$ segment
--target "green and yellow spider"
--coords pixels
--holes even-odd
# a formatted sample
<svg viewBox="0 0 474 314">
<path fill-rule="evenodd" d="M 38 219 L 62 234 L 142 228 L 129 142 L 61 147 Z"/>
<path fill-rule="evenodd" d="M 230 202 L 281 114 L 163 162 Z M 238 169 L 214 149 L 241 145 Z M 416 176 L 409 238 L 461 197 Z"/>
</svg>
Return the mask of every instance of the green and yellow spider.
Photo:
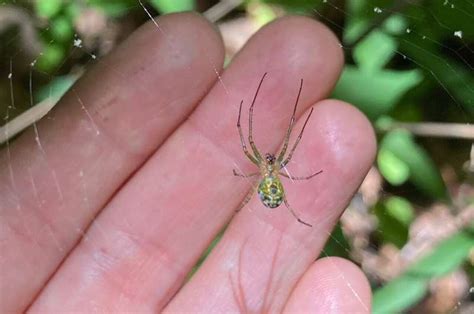
<svg viewBox="0 0 474 314">
<path fill-rule="evenodd" d="M 246 178 L 260 175 L 261 179 L 259 183 L 247 196 L 237 211 L 244 207 L 249 201 L 256 189 L 260 199 L 265 206 L 269 208 L 275 208 L 281 205 L 282 201 L 297 221 L 307 226 L 312 227 L 312 225 L 300 219 L 296 213 L 290 206 L 286 198 L 282 183 L 279 178 L 280 175 L 293 180 L 307 180 L 321 173 L 321 170 L 307 177 L 294 177 L 280 172 L 290 161 L 295 150 L 302 137 L 303 132 L 308 121 L 313 111 L 313 108 L 308 115 L 301 130 L 301 131 L 287 157 L 285 158 L 290 136 L 295 122 L 295 116 L 298 103 L 302 89 L 303 79 L 301 79 L 299 91 L 296 100 L 293 111 L 281 151 L 276 159 L 274 154 L 267 153 L 263 159 L 253 140 L 252 129 L 253 108 L 261 86 L 267 73 L 265 73 L 261 79 L 249 110 L 249 133 L 248 140 L 253 152 L 253 156 L 248 150 L 244 139 L 240 122 L 243 99 L 240 104 L 237 125 L 241 141 L 243 151 L 250 161 L 258 166 L 259 172 L 252 173 L 247 175 L 237 173 L 234 168 L 233 175 Z"/>
</svg>

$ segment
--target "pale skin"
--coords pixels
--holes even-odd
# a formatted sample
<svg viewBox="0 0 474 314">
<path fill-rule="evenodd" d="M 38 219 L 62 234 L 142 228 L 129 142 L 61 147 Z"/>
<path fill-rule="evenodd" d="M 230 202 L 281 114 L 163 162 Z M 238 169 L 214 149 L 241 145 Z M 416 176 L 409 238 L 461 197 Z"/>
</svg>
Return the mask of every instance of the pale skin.
<svg viewBox="0 0 474 314">
<path fill-rule="evenodd" d="M 340 101 L 326 100 L 340 73 L 343 63 L 342 51 L 336 38 L 325 26 L 309 18 L 289 17 L 278 20 L 259 31 L 240 52 L 226 70 L 222 70 L 224 51 L 222 41 L 212 26 L 196 14 L 175 14 L 157 19 L 163 33 L 150 23 L 140 29 L 110 55 L 98 62 L 45 119 L 37 124 L 40 142 L 36 142 L 33 128 L 25 132 L 0 153 L 0 253 L 0 313 L 28 310 L 35 312 L 138 312 L 338 312 L 369 313 L 371 299 L 370 288 L 361 270 L 350 262 L 337 257 L 316 260 L 331 230 L 371 165 L 375 154 L 375 139 L 369 122 L 357 109 Z M 305 85 L 296 111 L 294 129 L 301 129 L 309 112 L 314 110 L 304 136 L 287 167 L 295 175 L 325 171 L 312 180 L 285 183 L 285 192 L 292 205 L 313 228 L 304 226 L 282 207 L 268 210 L 256 196 L 234 216 L 253 183 L 234 177 L 231 168 L 251 174 L 252 168 L 242 151 L 235 120 L 241 98 L 249 104 L 261 75 L 269 72 L 266 88 L 261 91 L 253 128 L 254 140 L 264 153 L 276 151 L 283 143 L 299 82 L 303 77 Z M 220 229 L 231 220 L 224 236 L 197 273 L 186 283 L 186 277 L 201 254 Z M 220 81 L 216 76 L 216 71 L 223 73 Z M 289 139 L 293 144 L 298 133 Z"/>
</svg>

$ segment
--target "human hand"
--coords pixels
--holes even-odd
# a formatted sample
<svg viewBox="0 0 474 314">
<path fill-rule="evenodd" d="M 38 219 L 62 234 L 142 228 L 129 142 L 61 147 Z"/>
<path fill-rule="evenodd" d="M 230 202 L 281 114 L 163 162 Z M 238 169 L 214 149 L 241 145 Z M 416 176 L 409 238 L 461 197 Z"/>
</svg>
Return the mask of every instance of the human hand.
<svg viewBox="0 0 474 314">
<path fill-rule="evenodd" d="M 164 16 L 157 20 L 159 27 L 150 22 L 135 33 L 110 55 L 99 61 L 71 90 L 48 116 L 1 152 L 0 184 L 1 234 L 1 295 L 0 312 L 30 310 L 34 312 L 150 311 L 181 312 L 370 312 L 370 288 L 362 272 L 351 263 L 339 258 L 325 258 L 315 261 L 336 222 L 371 165 L 375 154 L 375 138 L 370 124 L 358 110 L 338 100 L 324 100 L 336 83 L 343 64 L 343 54 L 335 36 L 319 23 L 304 17 L 285 17 L 263 28 L 247 43 L 218 80 L 216 74 L 222 70 L 224 51 L 220 37 L 203 18 L 190 13 Z M 304 84 L 298 107 L 295 130 L 299 130 L 310 107 L 315 109 L 288 169 L 295 175 L 305 175 L 323 168 L 322 174 L 308 181 L 283 182 L 289 202 L 312 228 L 299 224 L 284 207 L 268 210 L 255 197 L 233 218 L 222 238 L 196 274 L 186 283 L 186 277 L 206 247 L 229 220 L 251 186 L 250 182 L 233 176 L 232 167 L 247 173 L 256 170 L 242 152 L 236 122 L 240 100 L 249 105 L 263 72 L 269 73 L 259 95 L 254 114 L 254 137 L 261 152 L 272 152 L 278 148 L 286 131 L 301 77 Z"/>
</svg>

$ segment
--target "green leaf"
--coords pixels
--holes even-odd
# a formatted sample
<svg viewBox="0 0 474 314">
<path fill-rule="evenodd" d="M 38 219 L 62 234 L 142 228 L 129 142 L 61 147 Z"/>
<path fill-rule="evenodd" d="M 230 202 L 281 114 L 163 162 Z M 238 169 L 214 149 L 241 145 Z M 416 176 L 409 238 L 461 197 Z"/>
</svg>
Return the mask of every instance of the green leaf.
<svg viewBox="0 0 474 314">
<path fill-rule="evenodd" d="M 34 2 L 37 15 L 44 18 L 50 18 L 58 14 L 61 9 L 63 4 L 63 0 L 36 0 Z"/>
<path fill-rule="evenodd" d="M 263 3 L 260 3 L 253 6 L 252 7 L 252 14 L 255 18 L 255 22 L 256 21 L 258 25 L 263 26 L 276 19 L 278 17 L 277 16 L 272 7 Z"/>
<path fill-rule="evenodd" d="M 409 132 L 402 130 L 395 130 L 386 134 L 380 144 L 380 149 L 389 151 L 400 160 L 404 162 L 408 167 L 410 171 L 409 181 L 411 182 L 427 195 L 435 198 L 448 200 L 448 195 L 444 183 L 438 169 L 425 150 L 414 141 L 412 136 Z"/>
<path fill-rule="evenodd" d="M 420 49 L 418 46 L 407 41 L 403 41 L 402 46 L 403 52 L 407 54 L 412 60 L 418 64 L 419 68 L 426 72 L 426 77 L 430 79 L 440 91 L 442 91 L 449 97 L 448 104 L 444 105 L 458 106 L 459 105 L 467 111 L 465 112 L 474 115 L 474 89 L 471 87 L 474 86 L 474 77 L 471 70 L 464 64 L 455 62 L 436 51 L 434 53 L 427 49 Z"/>
<path fill-rule="evenodd" d="M 402 276 L 385 285 L 385 286 L 376 290 L 373 296 L 372 313 L 376 314 L 383 313 L 398 313 L 408 308 L 417 302 L 426 294 L 428 284 L 426 279 L 409 276 Z"/>
<path fill-rule="evenodd" d="M 402 16 L 398 14 L 394 14 L 384 22 L 383 27 L 388 33 L 393 34 L 400 34 L 406 31 L 407 25 L 408 25 L 406 19 Z"/>
<path fill-rule="evenodd" d="M 369 72 L 376 72 L 386 65 L 394 55 L 397 48 L 397 43 L 392 37 L 380 31 L 373 31 L 356 46 L 354 50 L 354 58 L 360 69 Z"/>
<path fill-rule="evenodd" d="M 313 0 L 265 0 L 261 1 L 252 1 L 254 5 L 254 3 L 262 2 L 270 4 L 274 4 L 282 6 L 287 12 L 296 14 L 300 14 L 317 13 L 319 8 L 325 3 L 321 2 L 316 2 Z M 245 2 L 251 2 L 250 0 Z"/>
<path fill-rule="evenodd" d="M 359 15 L 360 17 L 364 11 L 368 2 L 367 0 L 361 0 L 357 1 L 347 0 L 346 3 L 347 9 L 351 16 L 347 17 L 350 18 L 354 19 L 358 18 L 355 16 Z"/>
<path fill-rule="evenodd" d="M 374 212 L 377 217 L 379 225 L 378 226 L 378 233 L 375 234 L 381 241 L 386 243 L 389 242 L 395 244 L 398 248 L 402 248 L 407 243 L 409 231 L 409 226 L 414 216 L 414 212 L 412 206 L 406 199 L 399 197 L 391 197 L 384 201 L 377 203 L 374 207 Z"/>
<path fill-rule="evenodd" d="M 41 70 L 48 72 L 50 71 L 61 63 L 65 56 L 64 47 L 60 45 L 52 43 L 48 43 L 45 47 L 40 57 L 38 58 L 37 67 Z"/>
<path fill-rule="evenodd" d="M 393 217 L 398 221 L 407 227 L 408 227 L 413 220 L 415 215 L 414 210 L 410 202 L 406 199 L 402 197 L 394 196 L 389 198 L 385 201 L 385 205 L 387 209 L 387 213 Z"/>
<path fill-rule="evenodd" d="M 346 5 L 348 13 L 346 22 L 346 26 L 344 30 L 343 38 L 343 42 L 347 44 L 353 42 L 367 30 L 370 26 L 370 20 L 364 13 L 367 2 L 366 0 L 361 0 L 355 1 L 351 0 L 347 0 Z"/>
<path fill-rule="evenodd" d="M 88 0 L 88 3 L 92 6 L 96 7 L 102 10 L 107 16 L 112 17 L 119 17 L 123 16 L 129 12 L 131 8 L 138 6 L 138 2 L 135 0 L 119 0 L 121 1 L 113 0 Z"/>
<path fill-rule="evenodd" d="M 474 40 L 474 30 L 471 19 L 465 18 L 466 14 L 474 15 L 474 6 L 463 5 L 457 0 L 455 8 L 451 8 L 451 3 L 454 7 L 454 1 L 426 1 L 424 5 L 406 7 L 405 14 L 410 17 L 410 25 L 411 33 L 399 34 L 399 50 L 401 54 L 406 55 L 407 59 L 425 73 L 425 82 L 430 84 L 430 94 L 423 95 L 423 99 L 429 99 L 428 107 L 440 108 L 435 111 L 449 114 L 448 110 L 457 113 L 467 114 L 467 120 L 471 120 L 474 113 L 474 77 L 472 73 L 472 63 L 463 53 L 464 45 Z M 462 31 L 462 39 L 454 35 L 454 31 Z M 443 25 L 439 24 L 441 20 Z"/>
<path fill-rule="evenodd" d="M 374 119 L 383 114 L 389 112 L 407 91 L 419 83 L 422 79 L 421 72 L 417 70 L 401 71 L 396 71 L 386 70 L 374 73 L 363 71 L 353 66 L 346 66 L 334 90 L 333 97 L 352 103 L 365 113 L 370 119 Z"/>
<path fill-rule="evenodd" d="M 74 21 L 79 15 L 81 12 L 82 8 L 80 4 L 76 2 L 71 2 L 65 7 L 64 14 L 70 21 Z"/>
<path fill-rule="evenodd" d="M 352 43 L 362 35 L 370 26 L 370 21 L 368 20 L 364 20 L 360 19 L 362 20 L 357 20 L 347 24 L 346 28 L 344 32 L 343 41 L 345 44 Z"/>
<path fill-rule="evenodd" d="M 474 249 L 474 234 L 467 231 L 464 231 L 444 241 L 429 255 L 425 257 L 408 270 L 409 274 L 418 276 L 435 277 L 442 276 L 458 268 L 468 255 L 470 251 Z"/>
<path fill-rule="evenodd" d="M 68 18 L 62 16 L 55 18 L 51 23 L 51 31 L 52 37 L 56 40 L 61 42 L 65 42 L 69 40 L 73 37 L 74 31 L 73 26 Z"/>
<path fill-rule="evenodd" d="M 150 0 L 151 5 L 162 14 L 185 11 L 193 10 L 195 6 L 194 0 Z"/>
<path fill-rule="evenodd" d="M 398 248 L 402 248 L 406 243 L 408 239 L 408 226 L 403 223 L 404 222 L 399 221 L 397 217 L 393 216 L 387 206 L 386 202 L 378 202 L 374 207 L 374 212 L 377 217 L 378 221 L 378 233 L 376 233 L 376 237 L 380 240 L 385 243 L 392 243 L 398 247 Z"/>
<path fill-rule="evenodd" d="M 381 173 L 386 180 L 391 184 L 396 186 L 405 183 L 408 179 L 410 175 L 410 171 L 408 165 L 389 150 L 382 148 L 380 148 L 378 152 L 377 159 L 378 167 Z"/>
<path fill-rule="evenodd" d="M 347 101 L 355 105 L 360 109 L 371 119 L 375 119 L 381 115 L 390 112 L 405 93 L 410 89 L 421 82 L 423 78 L 420 70 L 396 71 L 383 69 L 392 58 L 396 52 L 397 46 L 395 39 L 381 31 L 373 31 L 355 47 L 353 56 L 357 66 L 346 66 L 333 92 L 334 97 Z"/>
<path fill-rule="evenodd" d="M 428 284 L 431 279 L 435 277 L 442 276 L 457 269 L 466 258 L 474 247 L 474 233 L 467 231 L 462 231 L 448 239 L 440 243 L 433 251 L 411 267 L 402 275 L 398 278 L 388 283 L 384 286 L 374 291 L 372 311 L 375 313 L 394 313 L 403 312 L 423 298 L 428 289 Z"/>
<path fill-rule="evenodd" d="M 453 29 L 463 30 L 463 39 L 470 43 L 474 38 L 474 29 L 472 26 L 472 19 L 466 17 L 472 17 L 474 13 L 474 7 L 470 1 L 448 1 L 448 3 L 445 1 L 428 1 L 422 6 L 414 6 L 425 12 L 429 9 L 427 16 L 431 21 L 427 23 L 426 19 L 417 21 L 419 24 L 432 29 L 434 24 L 430 23 L 432 21 L 441 24 L 440 21 L 442 21 L 442 26 L 450 25 L 447 29 L 444 27 L 438 27 L 439 31 L 443 31 L 447 32 L 451 35 Z"/>
</svg>

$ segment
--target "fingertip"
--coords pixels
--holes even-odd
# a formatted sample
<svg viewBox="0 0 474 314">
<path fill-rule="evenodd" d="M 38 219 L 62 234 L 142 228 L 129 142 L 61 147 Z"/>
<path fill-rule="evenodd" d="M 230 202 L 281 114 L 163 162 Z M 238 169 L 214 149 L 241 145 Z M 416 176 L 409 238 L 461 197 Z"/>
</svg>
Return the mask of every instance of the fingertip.
<svg viewBox="0 0 474 314">
<path fill-rule="evenodd" d="M 330 62 L 334 72 L 338 76 L 342 70 L 344 63 L 344 56 L 341 43 L 335 34 L 324 24 L 312 18 L 300 15 L 287 15 L 270 23 L 268 27 L 273 27 L 277 29 L 281 32 L 281 36 L 287 39 L 289 46 L 294 47 L 300 46 L 302 41 L 307 41 L 309 42 L 314 39 L 316 43 L 315 47 L 309 47 L 307 51 L 312 59 L 318 59 L 322 66 L 325 63 Z M 321 55 L 314 55 L 311 53 L 320 48 Z"/>
<path fill-rule="evenodd" d="M 291 295 L 285 308 L 285 312 L 332 313 L 370 313 L 371 305 L 371 290 L 370 285 L 366 277 L 357 265 L 345 259 L 337 257 L 327 257 L 316 261 L 303 276 L 297 284 Z"/>
<path fill-rule="evenodd" d="M 285 186 L 292 208 L 296 208 L 304 219 L 314 225 L 314 233 L 318 234 L 313 244 L 318 249 L 323 247 L 326 238 L 330 231 L 360 185 L 374 161 L 376 150 L 375 135 L 371 124 L 364 114 L 353 106 L 340 100 L 329 99 L 317 102 L 313 107 L 314 111 L 309 122 L 301 143 L 288 166 L 288 171 L 297 175 L 323 170 L 323 174 L 317 178 L 296 184 L 290 183 Z M 271 217 L 273 225 L 280 225 L 279 219 L 283 222 L 286 217 L 273 215 Z M 300 118 L 294 128 L 302 130 L 302 125 L 305 121 Z M 297 228 L 294 235 L 298 237 L 305 237 L 305 233 L 300 233 L 301 228 Z M 291 137 L 295 138 L 299 134 L 295 132 Z M 296 141 L 290 137 L 290 142 Z M 303 116 L 308 114 L 308 110 Z"/>
<path fill-rule="evenodd" d="M 219 72 L 224 62 L 225 51 L 222 37 L 217 27 L 201 15 L 195 12 L 177 12 L 163 15 L 152 19 L 143 25 L 139 31 L 143 37 L 148 38 L 148 41 L 154 41 L 157 48 L 163 43 L 173 46 L 170 48 L 175 49 L 175 58 L 185 53 L 193 58 L 204 59 L 201 57 L 205 56 L 209 60 L 205 60 L 213 64 Z"/>
<path fill-rule="evenodd" d="M 235 58 L 232 65 L 239 67 L 245 66 L 242 62 L 249 59 L 260 59 L 259 66 L 272 77 L 279 77 L 278 84 L 281 86 L 287 84 L 292 87 L 296 79 L 303 79 L 305 84 L 303 90 L 312 89 L 313 101 L 323 98 L 328 95 L 336 83 L 343 67 L 344 59 L 340 43 L 336 36 L 323 24 L 311 18 L 294 15 L 288 15 L 280 18 L 266 25 L 253 36 L 239 54 L 239 58 Z M 302 101 L 307 97 L 308 92 L 303 92 Z M 252 69 L 252 77 L 256 71 Z M 261 57 L 267 55 L 266 60 Z"/>
<path fill-rule="evenodd" d="M 371 123 L 359 109 L 345 102 L 334 99 L 327 99 L 317 102 L 313 107 L 314 111 L 300 147 L 298 153 L 294 155 L 293 161 L 290 166 L 295 173 L 303 173 L 309 169 L 324 169 L 324 174 L 320 180 L 309 182 L 313 185 L 312 190 L 327 191 L 328 195 L 320 193 L 318 199 L 325 205 L 321 206 L 331 212 L 338 207 L 337 213 L 344 209 L 347 203 L 360 184 L 373 163 L 376 155 L 376 140 L 374 131 Z M 306 201 L 296 205 L 300 208 L 316 208 L 312 196 L 308 196 Z M 329 213 L 320 209 L 319 214 L 324 216 Z M 301 195 L 300 200 L 307 197 Z"/>
<path fill-rule="evenodd" d="M 351 150 L 350 154 L 356 152 L 357 159 L 365 165 L 368 172 L 368 168 L 373 163 L 377 149 L 377 145 L 375 133 L 372 124 L 365 115 L 356 107 L 343 101 L 335 99 L 326 99 L 319 102 L 317 106 L 320 112 L 326 112 L 326 118 L 330 119 L 329 123 L 337 127 L 342 131 L 349 135 L 352 141 L 344 141 L 344 144 L 347 151 Z M 340 142 L 335 142 L 334 145 L 340 145 Z"/>
<path fill-rule="evenodd" d="M 338 99 L 326 99 L 319 102 L 317 106 L 333 111 L 333 116 L 335 121 L 339 120 L 340 124 L 346 125 L 362 137 L 360 138 L 365 139 L 364 143 L 364 149 L 367 149 L 370 155 L 374 155 L 377 148 L 377 143 L 374 129 L 371 122 L 363 112 L 353 105 Z"/>
<path fill-rule="evenodd" d="M 120 147 L 140 156 L 146 156 L 163 142 L 157 142 L 158 131 L 166 130 L 165 135 L 169 135 L 189 114 L 199 103 L 218 79 L 224 60 L 224 46 L 219 32 L 205 18 L 195 13 L 187 12 L 170 14 L 151 19 L 134 32 L 110 54 L 103 58 L 73 87 L 76 93 L 68 93 L 61 103 L 70 103 L 77 108 L 77 95 L 79 95 L 99 127 Z"/>
</svg>

